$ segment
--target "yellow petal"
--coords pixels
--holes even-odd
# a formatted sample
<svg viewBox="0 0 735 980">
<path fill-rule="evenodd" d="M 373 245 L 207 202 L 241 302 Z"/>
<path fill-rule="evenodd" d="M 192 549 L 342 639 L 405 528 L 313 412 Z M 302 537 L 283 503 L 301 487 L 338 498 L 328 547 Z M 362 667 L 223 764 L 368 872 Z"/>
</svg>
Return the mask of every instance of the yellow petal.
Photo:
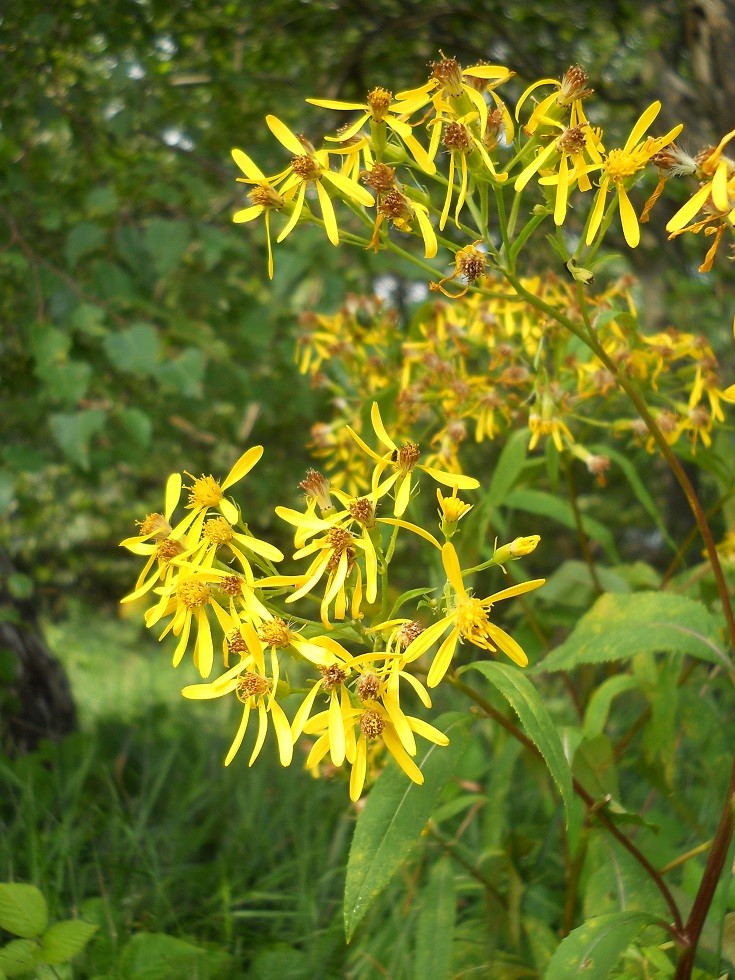
<svg viewBox="0 0 735 980">
<path fill-rule="evenodd" d="M 164 516 L 168 520 L 178 504 L 180 497 L 182 484 L 181 473 L 175 473 L 170 475 L 166 483 Z"/>
<path fill-rule="evenodd" d="M 702 208 L 710 195 L 711 189 L 711 184 L 707 183 L 696 192 L 676 213 L 669 221 L 666 226 L 666 230 L 670 232 L 681 230 Z"/>
<path fill-rule="evenodd" d="M 449 541 L 442 546 L 442 562 L 448 579 L 452 587 L 459 596 L 466 596 L 466 590 L 463 582 L 461 569 L 456 551 L 453 545 Z"/>
<path fill-rule="evenodd" d="M 279 750 L 279 758 L 282 766 L 287 767 L 291 763 L 293 755 L 293 742 L 290 727 L 286 716 L 280 705 L 275 700 L 271 702 L 270 711 L 276 733 Z"/>
<path fill-rule="evenodd" d="M 378 403 L 373 401 L 371 409 L 371 421 L 375 432 L 380 442 L 385 446 L 392 451 L 397 451 L 397 446 L 387 433 L 383 424 Z M 374 455 L 371 450 L 371 455 Z"/>
<path fill-rule="evenodd" d="M 641 114 L 625 144 L 624 150 L 629 150 L 635 146 L 653 123 L 660 111 L 661 107 L 661 102 L 657 101 L 653 103 Z"/>
<path fill-rule="evenodd" d="M 266 180 L 265 176 L 262 172 L 249 156 L 241 150 L 232 148 L 231 153 L 234 161 L 246 176 L 249 180 L 260 181 Z"/>
<path fill-rule="evenodd" d="M 316 186 L 327 236 L 330 242 L 335 246 L 339 245 L 339 234 L 334 209 L 330 198 L 320 181 L 317 181 Z"/>
<path fill-rule="evenodd" d="M 624 236 L 629 247 L 634 248 L 640 243 L 640 229 L 635 211 L 628 197 L 624 187 L 620 185 L 618 191 L 618 195 L 620 215 Z"/>
<path fill-rule="evenodd" d="M 344 724 L 340 708 L 340 704 L 335 691 L 333 690 L 330 695 L 329 716 L 329 730 L 330 752 L 333 764 L 338 767 L 344 762 L 345 754 L 345 743 Z"/>
<path fill-rule="evenodd" d="M 340 173 L 329 170 L 324 170 L 322 176 L 335 186 L 343 195 L 359 204 L 367 207 L 371 206 L 375 203 L 373 197 L 369 192 L 354 181 Z"/>
<path fill-rule="evenodd" d="M 353 763 L 351 772 L 349 794 L 352 802 L 357 802 L 361 795 L 365 780 L 367 765 L 367 746 L 365 737 L 361 737 L 357 742 L 355 759 Z"/>
<path fill-rule="evenodd" d="M 280 120 L 276 117 L 272 115 L 266 115 L 266 123 L 271 132 L 281 144 L 293 154 L 297 156 L 304 156 L 306 152 L 304 147 L 293 132 Z"/>
<path fill-rule="evenodd" d="M 254 446 L 247 450 L 237 461 L 233 466 L 222 484 L 222 490 L 226 489 L 241 479 L 255 466 L 262 456 L 264 451 L 263 446 Z"/>
<path fill-rule="evenodd" d="M 237 732 L 228 752 L 225 759 L 224 765 L 228 766 L 234 758 L 242 743 L 247 729 L 250 711 L 250 705 L 248 702 L 244 707 L 243 715 L 238 728 Z"/>
<path fill-rule="evenodd" d="M 252 766 L 256 760 L 261 750 L 264 743 L 267 731 L 267 710 L 263 699 L 261 698 L 258 704 L 259 724 L 258 733 L 253 751 L 247 765 Z"/>
</svg>

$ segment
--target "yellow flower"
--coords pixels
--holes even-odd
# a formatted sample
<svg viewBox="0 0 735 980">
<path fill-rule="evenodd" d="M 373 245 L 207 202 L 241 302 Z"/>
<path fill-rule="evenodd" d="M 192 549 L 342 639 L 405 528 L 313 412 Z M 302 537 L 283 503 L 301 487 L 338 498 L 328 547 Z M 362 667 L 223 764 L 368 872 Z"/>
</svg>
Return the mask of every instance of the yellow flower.
<svg viewBox="0 0 735 980">
<path fill-rule="evenodd" d="M 204 520 L 201 540 L 192 547 L 184 559 L 192 566 L 211 567 L 219 549 L 226 547 L 238 560 L 245 574 L 249 586 L 254 584 L 253 570 L 246 554 L 248 552 L 272 562 L 282 561 L 284 556 L 281 551 L 269 543 L 254 536 L 237 531 L 230 522 L 221 516 Z"/>
<path fill-rule="evenodd" d="M 636 247 L 640 240 L 640 231 L 636 214 L 626 192 L 625 181 L 641 171 L 653 156 L 674 140 L 684 127 L 680 123 L 662 137 L 643 139 L 644 135 L 659 114 L 661 107 L 661 102 L 655 102 L 641 114 L 622 149 L 614 149 L 607 153 L 601 165 L 603 175 L 590 218 L 586 238 L 587 246 L 592 243 L 602 223 L 608 190 L 613 185 L 617 200 L 624 237 L 629 247 Z"/>
<path fill-rule="evenodd" d="M 521 191 L 535 173 L 556 157 L 557 172 L 553 175 L 544 175 L 539 182 L 542 186 L 556 184 L 557 189 L 555 197 L 554 220 L 556 225 L 561 225 L 565 218 L 570 188 L 577 182 L 581 191 L 591 190 L 588 172 L 592 167 L 601 165 L 602 161 L 599 149 L 600 141 L 598 134 L 587 123 L 572 127 L 564 128 L 560 136 L 539 152 L 534 159 L 517 178 L 514 187 L 516 192 Z M 591 163 L 584 158 L 586 152 Z"/>
<path fill-rule="evenodd" d="M 149 629 L 165 616 L 173 615 L 171 620 L 160 636 L 160 641 L 170 632 L 180 638 L 173 656 L 173 667 L 178 666 L 186 651 L 191 632 L 192 624 L 196 622 L 197 634 L 193 654 L 194 662 L 203 678 L 210 674 L 213 663 L 213 643 L 207 611 L 210 607 L 227 635 L 237 625 L 215 597 L 212 586 L 228 574 L 215 570 L 199 570 L 191 574 L 183 574 L 169 586 L 158 590 L 162 595 L 161 601 L 155 606 L 148 610 L 145 616 L 146 625 Z"/>
<path fill-rule="evenodd" d="M 293 754 L 293 742 L 287 717 L 275 697 L 279 678 L 279 666 L 275 651 L 271 652 L 270 662 L 271 672 L 269 677 L 266 672 L 265 659 L 261 643 L 250 624 L 243 624 L 240 629 L 248 647 L 248 655 L 239 663 L 213 682 L 206 684 L 189 685 L 182 690 L 182 696 L 194 700 L 207 700 L 225 696 L 234 692 L 243 705 L 243 713 L 237 732 L 225 758 L 225 766 L 229 765 L 239 749 L 246 733 L 251 711 L 257 709 L 259 721 L 258 734 L 248 765 L 252 766 L 261 750 L 267 733 L 268 715 L 272 720 L 278 743 L 280 763 L 285 767 L 291 763 Z"/>
<path fill-rule="evenodd" d="M 431 688 L 437 685 L 447 672 L 458 642 L 465 638 L 478 647 L 494 652 L 498 648 L 522 668 L 528 664 L 527 656 L 517 642 L 498 626 L 490 622 L 488 614 L 495 603 L 533 590 L 544 584 L 545 579 L 538 579 L 512 586 L 481 600 L 472 596 L 465 588 L 458 558 L 453 545 L 448 542 L 442 547 L 442 559 L 447 578 L 454 592 L 451 610 L 445 617 L 428 627 L 407 647 L 405 655 L 407 663 L 417 659 L 437 640 L 451 628 L 451 632 L 443 641 L 430 667 L 426 685 Z"/>
<path fill-rule="evenodd" d="M 466 200 L 470 170 L 479 168 L 481 160 L 487 171 L 498 183 L 507 180 L 507 175 L 497 173 L 482 140 L 472 125 L 478 118 L 478 114 L 473 112 L 456 119 L 447 119 L 441 114 L 430 124 L 434 127 L 435 136 L 431 142 L 438 141 L 440 132 L 442 133 L 441 142 L 449 153 L 449 165 L 445 200 L 439 223 L 440 230 L 444 229 L 448 216 L 454 187 L 455 169 L 459 166 L 460 174 L 460 185 L 454 212 L 455 224 L 459 225 L 459 214 Z M 474 168 L 470 166 L 473 155 L 477 157 Z"/>
<path fill-rule="evenodd" d="M 268 255 L 268 270 L 269 278 L 273 278 L 274 269 L 270 229 L 270 215 L 272 210 L 281 210 L 288 202 L 275 188 L 274 183 L 285 176 L 288 170 L 273 178 L 267 178 L 247 154 L 238 149 L 232 149 L 231 153 L 235 162 L 245 174 L 245 178 L 235 178 L 239 181 L 256 185 L 248 194 L 252 206 L 235 212 L 232 219 L 234 223 L 247 223 L 264 214 Z"/>
<path fill-rule="evenodd" d="M 581 125 L 587 123 L 581 100 L 594 93 L 592 89 L 587 88 L 589 77 L 586 71 L 579 65 L 574 65 L 566 71 L 561 81 L 549 78 L 540 79 L 530 85 L 522 94 L 516 106 L 516 119 L 520 119 L 520 111 L 526 100 L 535 89 L 543 85 L 551 84 L 556 90 L 537 104 L 524 128 L 528 134 L 533 134 L 541 123 L 552 124 L 558 123 L 559 109 L 570 108 L 570 127 Z"/>
<path fill-rule="evenodd" d="M 264 451 L 262 446 L 254 446 L 245 452 L 236 462 L 221 484 L 211 476 L 202 476 L 195 479 L 192 474 L 186 473 L 195 481 L 192 485 L 185 488 L 189 490 L 189 499 L 187 508 L 192 510 L 195 515 L 201 514 L 210 508 L 217 508 L 231 524 L 236 524 L 239 518 L 238 510 L 233 503 L 224 497 L 224 492 L 230 487 L 243 478 L 255 466 L 262 456 Z"/>
<path fill-rule="evenodd" d="M 303 210 L 307 185 L 311 183 L 315 185 L 328 238 L 335 245 L 339 245 L 339 234 L 334 210 L 330 196 L 323 184 L 330 184 L 338 194 L 359 205 L 367 207 L 374 205 L 374 198 L 360 185 L 343 174 L 331 170 L 329 166 L 329 155 L 327 150 L 317 151 L 306 139 L 297 137 L 283 122 L 273 115 L 268 115 L 265 122 L 278 141 L 294 155 L 289 174 L 279 191 L 284 197 L 296 189 L 293 209 L 286 225 L 277 238 L 279 243 L 285 239 L 297 223 Z"/>
<path fill-rule="evenodd" d="M 480 121 L 480 132 L 485 132 L 488 114 L 487 105 L 479 88 L 491 91 L 512 77 L 515 73 L 503 66 L 481 64 L 463 70 L 455 58 L 448 58 L 442 55 L 441 61 L 431 62 L 432 76 L 424 86 L 398 93 L 395 100 L 402 105 L 402 112 L 410 115 L 431 102 L 437 113 L 447 111 L 456 117 L 471 107 L 475 109 Z M 438 144 L 438 132 L 429 151 L 429 157 L 433 160 Z"/>
<path fill-rule="evenodd" d="M 425 781 L 423 775 L 404 746 L 388 711 L 376 702 L 345 709 L 342 719 L 345 733 L 345 757 L 352 767 L 350 782 L 350 797 L 353 802 L 357 801 L 362 793 L 367 773 L 368 755 L 368 743 L 380 740 L 388 750 L 397 764 L 412 781 L 420 785 Z M 307 759 L 307 768 L 315 768 L 330 749 L 329 721 L 328 712 L 323 712 L 309 719 L 304 729 L 308 734 L 319 735 Z M 416 717 L 404 716 L 408 730 L 414 732 L 438 745 L 447 745 L 449 740 L 442 732 Z"/>
<path fill-rule="evenodd" d="M 390 128 L 403 142 L 420 168 L 428 174 L 433 174 L 437 171 L 435 165 L 424 149 L 412 134 L 412 127 L 394 114 L 397 112 L 406 114 L 400 102 L 393 101 L 392 94 L 384 88 L 376 87 L 368 93 L 366 103 L 352 103 L 326 99 L 305 99 L 309 103 L 322 107 L 340 110 L 355 110 L 361 113 L 357 120 L 339 134 L 338 141 L 348 141 L 357 134 L 365 122 L 370 119 L 373 147 L 380 161 L 386 140 L 385 127 Z"/>
<path fill-rule="evenodd" d="M 442 485 L 459 489 L 478 489 L 479 481 L 461 474 L 444 472 L 435 468 L 419 464 L 420 448 L 416 443 L 406 442 L 399 448 L 387 433 L 382 422 L 378 404 L 374 401 L 371 411 L 371 420 L 375 434 L 387 451 L 382 457 L 370 448 L 348 425 L 346 428 L 359 447 L 377 462 L 372 479 L 372 492 L 374 500 L 378 498 L 378 486 L 385 494 L 395 483 L 396 489 L 394 515 L 399 518 L 404 512 L 409 502 L 411 490 L 411 474 L 415 468 L 421 469 Z M 380 479 L 385 469 L 392 466 L 395 471 L 381 484 Z"/>
<path fill-rule="evenodd" d="M 437 239 L 429 218 L 429 211 L 422 203 L 411 200 L 396 187 L 382 194 L 378 205 L 378 212 L 369 247 L 377 252 L 380 242 L 379 234 L 382 223 L 387 219 L 400 231 L 410 234 L 413 230 L 414 221 L 418 224 L 424 242 L 426 258 L 432 258 L 437 254 L 438 246 Z"/>
</svg>

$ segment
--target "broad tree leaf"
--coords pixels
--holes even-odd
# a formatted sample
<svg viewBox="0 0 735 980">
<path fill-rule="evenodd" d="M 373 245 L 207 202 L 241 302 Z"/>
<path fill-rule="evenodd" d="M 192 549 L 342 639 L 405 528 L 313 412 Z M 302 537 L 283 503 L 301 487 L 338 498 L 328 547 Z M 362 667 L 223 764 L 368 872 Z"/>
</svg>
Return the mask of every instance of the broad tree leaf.
<svg viewBox="0 0 735 980">
<path fill-rule="evenodd" d="M 180 262 L 190 242 L 192 231 L 188 222 L 157 218 L 153 218 L 145 229 L 144 238 L 146 247 L 151 256 L 156 271 L 160 276 L 164 276 L 175 268 Z"/>
<path fill-rule="evenodd" d="M 688 598 L 666 593 L 640 592 L 632 594 L 603 594 L 580 620 L 570 636 L 533 669 L 533 673 L 570 670 L 581 664 L 626 660 L 642 652 L 672 652 L 685 653 L 705 661 L 722 665 L 732 671 L 732 666 L 720 645 L 721 624 L 719 619 L 708 611 L 703 604 Z"/>
<path fill-rule="evenodd" d="M 466 666 L 462 671 L 477 670 L 504 696 L 518 716 L 527 734 L 540 751 L 561 794 L 569 820 L 569 808 L 574 797 L 571 770 L 563 748 L 557 728 L 535 687 L 517 667 L 491 661 L 481 661 Z"/>
<path fill-rule="evenodd" d="M 427 980 L 443 980 L 450 975 L 450 967 L 456 915 L 456 899 L 453 864 L 451 857 L 445 856 L 433 866 L 428 883 L 422 894 L 422 909 L 418 921 L 415 960 L 415 976 Z"/>
<path fill-rule="evenodd" d="M 46 900 L 38 888 L 30 884 L 16 883 L 1 883 L 0 888 L 0 928 L 22 938 L 32 938 L 40 935 L 46 928 L 48 917 Z"/>
<path fill-rule="evenodd" d="M 107 232 L 105 228 L 93 222 L 84 221 L 72 227 L 67 236 L 64 252 L 68 265 L 73 269 L 81 258 L 97 250 L 107 238 Z"/>
<path fill-rule="evenodd" d="M 544 975 L 544 980 L 571 980 L 575 977 L 580 977 L 584 980 L 607 980 L 613 967 L 644 926 L 653 924 L 657 921 L 654 916 L 641 912 L 632 911 L 612 913 L 590 919 L 565 937 L 555 952 Z"/>
<path fill-rule="evenodd" d="M 117 370 L 131 373 L 152 374 L 159 357 L 160 342 L 157 330 L 151 323 L 138 322 L 125 329 L 108 334 L 104 339 L 103 346 L 111 363 Z"/>
<path fill-rule="evenodd" d="M 561 498 L 547 492 L 530 489 L 518 489 L 510 492 L 505 499 L 504 505 L 550 518 L 572 529 L 577 528 L 574 512 L 570 504 Z M 619 561 L 613 534 L 601 523 L 587 516 L 582 516 L 582 526 L 585 534 L 602 545 L 611 560 L 615 562 Z"/>
<path fill-rule="evenodd" d="M 202 352 L 196 348 L 190 347 L 183 351 L 179 356 L 172 360 L 168 360 L 156 367 L 155 374 L 163 389 L 175 392 L 183 397 L 190 398 L 201 398 L 205 363 Z"/>
<path fill-rule="evenodd" d="M 92 436 L 101 430 L 105 423 L 106 413 L 99 409 L 90 409 L 83 411 L 68 413 L 56 413 L 50 416 L 49 423 L 53 438 L 68 459 L 86 471 L 89 467 L 89 444 Z"/>
<path fill-rule="evenodd" d="M 60 964 L 68 961 L 80 953 L 100 926 L 77 919 L 61 921 L 51 926 L 42 936 L 40 957 L 43 962 L 50 964 Z"/>
<path fill-rule="evenodd" d="M 344 913 L 346 939 L 350 941 L 356 928 L 377 897 L 409 855 L 435 809 L 443 788 L 452 776 L 467 743 L 469 718 L 455 713 L 440 716 L 433 724 L 446 733 L 450 740 L 449 745 L 444 747 L 431 744 L 416 761 L 424 776 L 424 784 L 420 786 L 410 781 L 396 765 L 391 763 L 376 782 L 357 821 L 348 862 L 345 888 Z"/>
</svg>

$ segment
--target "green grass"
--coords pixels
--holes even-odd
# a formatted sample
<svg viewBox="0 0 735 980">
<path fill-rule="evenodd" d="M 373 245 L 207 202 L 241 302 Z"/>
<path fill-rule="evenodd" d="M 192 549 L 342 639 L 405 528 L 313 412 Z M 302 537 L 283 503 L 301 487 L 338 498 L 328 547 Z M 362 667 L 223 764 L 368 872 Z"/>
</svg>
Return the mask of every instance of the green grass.
<svg viewBox="0 0 735 980">
<path fill-rule="evenodd" d="M 227 960 L 207 955 L 208 967 L 176 967 L 171 976 L 343 976 L 344 938 L 341 919 L 343 872 L 353 819 L 345 787 L 315 781 L 296 764 L 283 771 L 270 740 L 254 768 L 248 769 L 246 747 L 227 770 L 222 763 L 237 720 L 220 701 L 195 705 L 180 698 L 179 687 L 195 678 L 172 670 L 165 650 L 128 623 L 80 606 L 67 621 L 48 627 L 50 645 L 66 666 L 80 710 L 81 731 L 57 744 L 44 743 L 34 755 L 0 762 L 0 879 L 33 882 L 46 894 L 54 920 L 80 914 L 101 926 L 87 953 L 75 962 L 73 976 L 145 977 L 133 935 L 166 933 L 231 955 Z"/>
</svg>

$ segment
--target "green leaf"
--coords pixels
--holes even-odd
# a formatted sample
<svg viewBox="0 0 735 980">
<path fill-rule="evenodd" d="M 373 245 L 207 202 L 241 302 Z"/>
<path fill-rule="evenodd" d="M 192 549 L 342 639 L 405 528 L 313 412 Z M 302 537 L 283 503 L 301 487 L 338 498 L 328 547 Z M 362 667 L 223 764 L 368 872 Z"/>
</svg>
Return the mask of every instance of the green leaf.
<svg viewBox="0 0 735 980">
<path fill-rule="evenodd" d="M 603 733 L 613 699 L 620 694 L 639 687 L 638 681 L 633 677 L 627 674 L 621 674 L 608 679 L 598 686 L 592 695 L 585 710 L 583 727 L 585 738 L 591 739 Z"/>
<path fill-rule="evenodd" d="M 47 902 L 39 889 L 30 884 L 10 883 L 1 883 L 0 888 L 0 928 L 23 938 L 32 938 L 40 935 L 46 929 L 48 918 Z"/>
<path fill-rule="evenodd" d="M 398 612 L 403 605 L 411 600 L 419 597 L 428 595 L 435 590 L 428 587 L 409 590 L 402 593 L 396 600 L 387 619 L 388 620 L 395 618 Z"/>
<path fill-rule="evenodd" d="M 621 911 L 642 911 L 663 916 L 667 915 L 667 905 L 658 888 L 648 873 L 634 857 L 605 831 L 600 830 L 592 833 L 585 863 L 585 875 L 583 906 L 585 919 Z"/>
<path fill-rule="evenodd" d="M 615 758 L 609 738 L 604 733 L 591 738 L 585 738 L 578 746 L 573 759 L 573 773 L 591 795 L 596 798 L 607 796 L 618 798 L 620 794 Z"/>
<path fill-rule="evenodd" d="M 677 553 L 678 549 L 676 544 L 671 537 L 661 517 L 659 509 L 645 486 L 633 464 L 626 456 L 606 444 L 592 447 L 595 451 L 608 456 L 619 467 L 627 479 L 635 495 L 642 506 L 653 520 L 673 552 Z"/>
<path fill-rule="evenodd" d="M 568 502 L 544 491 L 519 489 L 510 492 L 504 500 L 505 506 L 519 509 L 531 513 L 548 517 L 576 531 L 577 526 L 573 509 Z M 598 521 L 583 515 L 581 521 L 584 532 L 592 539 L 600 543 L 612 561 L 618 561 L 617 551 L 612 533 Z"/>
<path fill-rule="evenodd" d="M 195 977 L 199 980 L 217 980 L 230 974 L 232 957 L 218 948 L 206 949 L 175 937 L 158 933 L 139 933 L 132 938 L 125 948 L 120 959 L 120 971 L 124 980 L 180 980 L 184 977 Z"/>
<path fill-rule="evenodd" d="M 201 389 L 204 372 L 204 359 L 201 351 L 195 348 L 188 348 L 175 359 L 166 361 L 156 367 L 155 374 L 163 389 L 172 391 L 184 397 L 201 398 Z"/>
<path fill-rule="evenodd" d="M 608 914 L 591 919 L 570 933 L 561 943 L 555 952 L 544 975 L 544 980 L 570 980 L 575 977 L 580 977 L 584 980 L 608 980 L 611 970 L 644 926 L 654 924 L 657 920 L 647 913 L 631 911 Z"/>
<path fill-rule="evenodd" d="M 164 276 L 170 272 L 179 265 L 190 242 L 191 236 L 191 229 L 188 222 L 164 219 L 154 217 L 149 223 L 145 230 L 144 237 L 146 247 L 151 256 L 155 270 L 159 276 Z"/>
<path fill-rule="evenodd" d="M 86 221 L 80 223 L 72 228 L 67 237 L 64 251 L 67 263 L 73 269 L 81 258 L 97 250 L 107 238 L 107 232 L 105 228 L 95 223 Z"/>
<path fill-rule="evenodd" d="M 35 373 L 45 386 L 45 396 L 51 401 L 69 407 L 73 407 L 81 401 L 87 393 L 92 374 L 92 366 L 87 362 L 70 359 L 59 363 L 38 364 Z"/>
<path fill-rule="evenodd" d="M 158 332 L 152 324 L 144 322 L 138 322 L 123 330 L 108 334 L 103 341 L 103 346 L 109 360 L 117 370 L 133 373 L 152 374 L 160 355 L 160 342 Z"/>
<path fill-rule="evenodd" d="M 50 964 L 60 964 L 70 960 L 81 952 L 99 927 L 93 924 L 78 919 L 76 920 L 65 920 L 52 925 L 43 935 L 41 941 L 41 958 L 43 962 Z"/>
<path fill-rule="evenodd" d="M 724 665 L 730 672 L 732 665 L 720 646 L 721 621 L 697 601 L 669 593 L 641 592 L 630 594 L 603 594 L 580 620 L 568 639 L 553 651 L 533 669 L 533 673 L 570 670 L 582 664 L 627 660 L 641 652 L 672 652 L 685 653 L 707 662 Z"/>
<path fill-rule="evenodd" d="M 137 408 L 130 408 L 120 410 L 120 419 L 125 430 L 137 446 L 144 449 L 149 445 L 153 429 L 153 423 L 149 415 Z"/>
<path fill-rule="evenodd" d="M 107 330 L 104 324 L 106 316 L 105 310 L 95 305 L 88 303 L 81 303 L 76 309 L 72 315 L 70 321 L 73 328 L 80 333 L 92 337 L 97 337 L 104 336 Z"/>
<path fill-rule="evenodd" d="M 518 430 L 507 439 L 496 464 L 487 494 L 492 507 L 497 507 L 504 504 L 507 495 L 523 470 L 527 455 L 528 432 L 524 430 Z"/>
<path fill-rule="evenodd" d="M 8 509 L 14 499 L 15 491 L 15 476 L 5 468 L 0 471 L 0 517 Z"/>
<path fill-rule="evenodd" d="M 431 744 L 417 762 L 424 776 L 424 784 L 420 786 L 410 781 L 399 767 L 392 763 L 381 774 L 357 820 L 348 862 L 345 888 L 344 913 L 346 939 L 350 941 L 356 928 L 377 897 L 412 851 L 434 810 L 444 787 L 450 779 L 467 744 L 469 718 L 450 712 L 433 723 L 450 738 L 449 746 L 443 747 Z"/>
<path fill-rule="evenodd" d="M 103 428 L 107 414 L 98 408 L 89 410 L 72 413 L 57 413 L 49 416 L 49 424 L 53 438 L 68 459 L 84 470 L 89 470 L 89 444 L 92 437 Z"/>
<path fill-rule="evenodd" d="M 538 748 L 546 763 L 550 773 L 559 790 L 565 805 L 568 820 L 574 793 L 570 765 L 565 755 L 557 728 L 535 687 L 517 667 L 491 661 L 481 661 L 469 665 L 459 671 L 478 670 L 504 696 L 518 716 L 528 736 Z"/>
<path fill-rule="evenodd" d="M 443 980 L 450 975 L 450 967 L 456 915 L 456 899 L 453 864 L 450 856 L 444 856 L 433 866 L 428 883 L 422 894 L 422 907 L 418 922 L 415 958 L 415 976 L 427 980 Z"/>
<path fill-rule="evenodd" d="M 0 978 L 8 977 L 9 978 L 19 976 L 30 972 L 38 964 L 38 953 L 39 947 L 37 942 L 31 939 L 18 939 L 10 942 L 0 949 Z"/>
</svg>

